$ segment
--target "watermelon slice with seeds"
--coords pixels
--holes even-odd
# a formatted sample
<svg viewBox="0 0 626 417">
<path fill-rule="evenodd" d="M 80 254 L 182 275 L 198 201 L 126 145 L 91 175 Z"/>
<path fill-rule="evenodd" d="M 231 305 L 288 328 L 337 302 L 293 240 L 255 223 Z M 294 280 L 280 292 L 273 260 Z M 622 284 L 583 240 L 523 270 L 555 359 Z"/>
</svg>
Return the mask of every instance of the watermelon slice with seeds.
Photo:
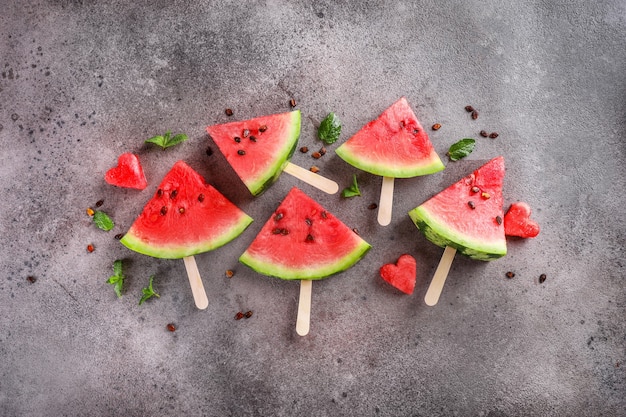
<svg viewBox="0 0 626 417">
<path fill-rule="evenodd" d="M 120 242 L 130 249 L 143 254 L 159 258 L 182 258 L 215 249 L 227 243 L 242 233 L 253 220 L 213 187 L 205 182 L 199 174 L 183 161 L 178 161 L 166 175 L 152 198 L 145 206 L 141 213 Z"/>
<path fill-rule="evenodd" d="M 353 136 L 336 149 L 336 153 L 348 163 L 364 171 L 380 176 L 398 178 L 406 178 L 436 173 L 445 168 L 434 148 L 428 136 L 404 96 L 387 109 L 376 119 L 369 122 Z"/>
<path fill-rule="evenodd" d="M 352 230 L 314 200 L 297 188 L 293 187 L 260 231 L 254 240 L 241 256 L 240 261 L 261 274 L 289 280 L 314 280 L 321 279 L 349 268 L 364 256 L 371 246 Z"/>
<path fill-rule="evenodd" d="M 296 147 L 300 133 L 301 115 L 299 109 L 291 112 L 258 117 L 247 120 L 215 125 L 207 127 L 207 132 L 239 177 L 254 196 L 261 194 L 269 186 L 276 181 L 289 161 Z"/>
<path fill-rule="evenodd" d="M 451 246 L 472 259 L 487 261 L 499 258 L 506 255 L 507 251 L 503 218 L 503 204 L 502 189 L 505 172 L 504 158 L 500 156 L 491 160 L 466 177 L 457 182 L 409 212 L 411 219 L 428 240 L 441 247 Z"/>
</svg>

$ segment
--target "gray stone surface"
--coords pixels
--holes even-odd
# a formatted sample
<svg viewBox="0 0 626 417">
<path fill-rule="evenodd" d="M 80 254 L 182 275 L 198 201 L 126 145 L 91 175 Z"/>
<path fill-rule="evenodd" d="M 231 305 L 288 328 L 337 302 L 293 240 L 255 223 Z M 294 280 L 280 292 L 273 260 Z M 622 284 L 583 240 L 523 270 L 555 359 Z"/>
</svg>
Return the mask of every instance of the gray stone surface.
<svg viewBox="0 0 626 417">
<path fill-rule="evenodd" d="M 626 416 L 626 301 L 624 285 L 626 84 L 626 4 L 623 0 L 583 1 L 465 1 L 383 2 L 275 1 L 255 2 L 68 0 L 33 1 L 3 0 L 0 15 L 0 177 L 2 181 L 0 284 L 0 414 L 4 416 L 144 416 L 149 415 L 268 416 Z M 381 179 L 352 168 L 331 152 L 315 163 L 343 188 L 356 172 L 364 196 L 348 200 L 324 194 L 284 174 L 262 197 L 250 197 L 217 155 L 206 156 L 205 125 L 288 110 L 291 97 L 304 115 L 300 144 L 317 148 L 316 125 L 331 110 L 343 120 L 342 142 L 404 94 L 425 126 L 438 122 L 444 127 L 429 134 L 440 156 L 460 137 L 476 137 L 478 147 L 469 157 L 432 176 L 397 180 L 392 224 L 381 228 L 367 205 L 377 201 Z M 429 308 L 422 300 L 442 252 L 416 230 L 405 213 L 497 154 L 506 157 L 505 205 L 520 199 L 529 203 L 543 231 L 536 240 L 509 240 L 509 255 L 488 264 L 456 257 L 439 305 Z M 169 168 L 183 158 L 256 220 L 250 228 L 228 246 L 196 257 L 210 300 L 208 310 L 194 308 L 182 260 L 156 260 L 130 252 L 112 237 L 128 228 Z M 303 338 L 294 332 L 299 284 L 261 276 L 236 261 L 283 196 L 297 184 L 373 244 L 373 250 L 349 271 L 314 284 L 311 333 Z M 104 183 L 103 174 L 127 150 L 140 154 L 150 186 L 143 191 L 117 189 Z M 413 296 L 403 295 L 379 279 L 377 268 L 406 252 L 418 259 L 417 286 Z M 167 130 L 189 133 L 190 141 L 165 152 L 145 145 L 144 139 Z M 108 234 L 95 228 L 84 210 L 100 199 L 117 226 Z M 125 259 L 127 280 L 121 300 L 106 283 L 114 259 Z M 152 273 L 161 297 L 138 306 L 141 291 Z M 309 155 L 296 153 L 292 162 L 307 167 L 314 162 Z M 469 103 L 481 112 L 473 122 L 463 108 Z M 237 311 L 253 310 L 251 319 L 234 321 Z M 481 129 L 500 133 L 496 140 L 479 137 Z M 236 112 L 230 120 L 223 113 L 228 106 Z M 233 279 L 224 278 L 227 268 L 236 271 Z"/>
</svg>

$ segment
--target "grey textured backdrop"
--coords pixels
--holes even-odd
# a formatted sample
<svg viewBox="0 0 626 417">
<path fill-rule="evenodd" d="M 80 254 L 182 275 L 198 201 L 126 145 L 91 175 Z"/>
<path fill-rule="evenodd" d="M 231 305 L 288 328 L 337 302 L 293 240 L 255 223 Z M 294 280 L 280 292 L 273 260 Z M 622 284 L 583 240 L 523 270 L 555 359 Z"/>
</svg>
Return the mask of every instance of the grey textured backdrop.
<svg viewBox="0 0 626 417">
<path fill-rule="evenodd" d="M 623 0 L 581 1 L 452 1 L 393 2 L 267 1 L 263 2 L 189 1 L 2 0 L 0 19 L 0 170 L 2 200 L 0 204 L 0 415 L 9 416 L 211 415 L 215 416 L 624 416 L 626 405 L 626 301 L 624 285 L 624 169 L 626 122 L 626 4 Z M 440 122 L 444 127 L 429 136 L 448 167 L 439 174 L 396 181 L 393 222 L 381 228 L 367 205 L 377 201 L 381 179 L 352 168 L 334 154 L 335 144 L 316 165 L 343 188 L 356 173 L 363 195 L 352 199 L 326 195 L 284 174 L 262 197 L 251 198 L 219 155 L 207 156 L 206 125 L 288 110 L 291 97 L 304 115 L 300 143 L 315 150 L 317 124 L 331 110 L 343 120 L 342 142 L 404 94 L 425 126 Z M 427 308 L 422 299 L 443 250 L 427 242 L 411 223 L 406 212 L 496 155 L 506 157 L 505 205 L 520 199 L 529 203 L 543 230 L 536 240 L 509 240 L 509 255 L 485 264 L 457 255 L 439 305 Z M 225 247 L 196 257 L 209 295 L 209 309 L 200 312 L 193 305 L 182 261 L 152 259 L 130 252 L 112 237 L 128 228 L 172 163 L 183 158 L 256 220 L 247 231 Z M 373 244 L 371 253 L 345 273 L 314 283 L 311 334 L 299 338 L 294 329 L 299 284 L 261 276 L 236 261 L 283 196 L 296 184 Z M 107 186 L 102 177 L 122 152 L 139 153 L 150 185 L 144 192 Z M 413 254 L 418 264 L 416 292 L 405 296 L 379 279 L 377 268 L 404 253 Z M 165 152 L 145 145 L 144 139 L 167 130 L 188 133 L 190 140 Z M 95 228 L 84 210 L 100 199 L 117 226 L 108 234 Z M 465 160 L 450 163 L 443 155 L 451 144 L 464 137 L 477 138 L 477 149 Z M 114 259 L 125 259 L 127 282 L 121 300 L 106 283 Z M 153 273 L 160 297 L 138 306 L 141 289 Z M 296 153 L 292 162 L 307 167 L 313 164 L 310 154 Z M 470 103 L 481 115 L 475 122 L 463 109 Z M 237 311 L 253 310 L 251 319 L 234 321 Z M 481 129 L 500 133 L 496 140 L 479 137 Z M 228 268 L 236 272 L 230 280 L 223 275 Z"/>
</svg>

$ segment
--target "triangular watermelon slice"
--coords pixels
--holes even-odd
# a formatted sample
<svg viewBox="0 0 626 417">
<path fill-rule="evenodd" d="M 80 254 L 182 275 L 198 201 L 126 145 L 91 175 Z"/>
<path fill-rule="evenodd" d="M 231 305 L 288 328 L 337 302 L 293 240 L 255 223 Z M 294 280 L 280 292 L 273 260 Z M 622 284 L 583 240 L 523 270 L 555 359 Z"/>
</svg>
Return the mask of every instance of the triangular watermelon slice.
<svg viewBox="0 0 626 417">
<path fill-rule="evenodd" d="M 241 262 L 262 274 L 289 280 L 303 279 L 308 280 L 321 279 L 350 267 L 360 259 L 370 249 L 370 245 L 318 203 L 294 186 L 260 231 L 257 236 L 240 258 Z"/>
<path fill-rule="evenodd" d="M 152 199 L 146 204 L 142 212 L 121 240 L 122 244 L 139 253 L 159 258 L 182 258 L 218 248 L 240 235 L 253 220 L 213 187 L 205 182 L 201 176 L 183 161 L 178 161 L 163 179 Z"/>
<path fill-rule="evenodd" d="M 402 97 L 387 109 L 376 119 L 369 122 L 353 136 L 336 149 L 336 153 L 348 163 L 364 171 L 380 176 L 398 178 L 406 178 L 430 174 L 443 170 L 445 167 L 436 152 L 426 132 L 421 125 L 406 99 Z"/>
<path fill-rule="evenodd" d="M 259 195 L 270 185 L 275 182 L 289 161 L 296 147 L 300 133 L 301 115 L 299 110 L 290 112 L 259 117 L 247 120 L 209 126 L 206 130 L 234 170 L 254 196 Z"/>
<path fill-rule="evenodd" d="M 503 216 L 503 204 L 502 189 L 505 172 L 504 157 L 496 157 L 464 178 L 439 193 L 421 205 L 410 211 L 409 215 L 415 224 L 431 242 L 442 247 L 450 246 L 473 259 L 488 261 L 502 257 L 507 253 Z"/>
</svg>

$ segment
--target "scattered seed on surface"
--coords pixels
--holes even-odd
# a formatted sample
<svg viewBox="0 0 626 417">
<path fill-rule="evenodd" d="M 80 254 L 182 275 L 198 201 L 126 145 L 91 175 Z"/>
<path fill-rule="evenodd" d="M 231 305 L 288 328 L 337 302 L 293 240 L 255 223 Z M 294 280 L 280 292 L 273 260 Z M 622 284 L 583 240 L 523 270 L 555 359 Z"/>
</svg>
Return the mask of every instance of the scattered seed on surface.
<svg viewBox="0 0 626 417">
<path fill-rule="evenodd" d="M 248 137 L 250 133 L 249 129 L 244 129 L 242 132 L 242 134 L 243 138 L 247 138 Z"/>
<path fill-rule="evenodd" d="M 481 195 L 482 198 L 484 199 L 488 199 L 490 198 L 490 194 L 486 192 L 482 192 Z"/>
<path fill-rule="evenodd" d="M 472 201 L 468 201 L 467 205 L 468 203 L 468 205 L 471 209 L 475 209 L 475 207 L 476 207 L 474 202 Z"/>
<path fill-rule="evenodd" d="M 232 278 L 234 275 L 234 271 L 230 270 L 226 270 L 225 272 L 225 276 L 228 278 Z"/>
<path fill-rule="evenodd" d="M 475 110 L 473 110 L 471 114 L 471 118 L 474 120 L 476 120 L 477 119 L 479 115 L 477 111 Z"/>
<path fill-rule="evenodd" d="M 326 154 L 327 151 L 325 147 L 322 147 L 319 151 L 320 155 L 322 155 L 322 156 Z"/>
<path fill-rule="evenodd" d="M 515 273 L 511 271 L 509 271 L 506 273 L 506 277 L 509 278 L 511 278 L 515 277 Z"/>
<path fill-rule="evenodd" d="M 546 274 L 542 273 L 539 277 L 539 283 L 544 283 L 547 277 Z"/>
<path fill-rule="evenodd" d="M 236 320 L 242 320 L 240 319 L 244 318 L 244 314 L 241 312 L 237 312 L 234 318 Z"/>
<path fill-rule="evenodd" d="M 238 155 L 245 155 L 246 152 L 243 150 L 241 149 L 237 151 Z"/>
<path fill-rule="evenodd" d="M 489 138 L 490 138 L 494 139 L 498 137 L 500 135 L 496 132 L 491 132 L 493 133 L 489 134 Z"/>
<path fill-rule="evenodd" d="M 303 145 L 300 149 L 300 152 L 305 153 L 309 152 L 308 151 L 308 147 L 304 146 Z"/>
<path fill-rule="evenodd" d="M 94 216 L 95 212 L 91 207 L 90 207 L 86 209 L 87 214 L 90 216 Z"/>
<path fill-rule="evenodd" d="M 198 199 L 199 202 L 203 202 L 205 199 L 205 198 L 204 194 L 200 193 L 202 194 L 199 194 Z"/>
<path fill-rule="evenodd" d="M 90 244 L 88 244 L 87 247 L 87 251 L 90 253 L 94 252 L 95 248 L 94 245 Z"/>
<path fill-rule="evenodd" d="M 178 193 L 178 190 L 174 189 L 176 190 L 171 191 L 170 196 L 171 199 L 175 199 Z"/>
<path fill-rule="evenodd" d="M 172 323 L 168 323 L 166 327 L 168 331 L 172 332 L 176 331 L 176 326 Z"/>
<path fill-rule="evenodd" d="M 234 140 L 236 143 L 240 143 L 241 142 L 241 138 L 239 137 L 234 137 Z"/>
<path fill-rule="evenodd" d="M 295 99 L 293 98 L 291 98 L 289 103 L 292 108 L 296 107 L 297 104 Z"/>
<path fill-rule="evenodd" d="M 375 203 L 371 203 L 368 207 L 368 209 L 373 210 L 377 208 L 379 206 Z"/>
<path fill-rule="evenodd" d="M 206 150 L 206 154 L 207 156 L 211 156 L 213 153 L 213 152 L 212 148 L 208 147 Z"/>
<path fill-rule="evenodd" d="M 321 153 L 317 152 L 313 152 L 311 156 L 316 159 L 318 159 L 322 157 Z"/>
<path fill-rule="evenodd" d="M 311 172 L 315 173 L 319 172 L 320 169 L 316 166 L 312 166 L 310 169 Z"/>
<path fill-rule="evenodd" d="M 502 224 L 502 218 L 500 216 L 496 216 L 495 221 L 496 219 L 497 224 L 500 225 Z"/>
<path fill-rule="evenodd" d="M 165 215 L 166 215 L 168 210 L 166 206 L 162 206 L 161 211 L 160 209 L 160 214 L 164 216 Z"/>
<path fill-rule="evenodd" d="M 432 126 L 432 130 L 436 131 L 440 129 L 441 128 L 441 124 L 437 123 L 436 123 Z"/>
<path fill-rule="evenodd" d="M 37 279 L 35 279 L 37 278 L 33 276 L 29 276 L 26 278 L 28 282 L 32 284 L 33 283 L 35 283 Z"/>
<path fill-rule="evenodd" d="M 490 135 L 484 130 L 482 130 L 479 132 L 480 136 L 484 137 L 488 137 Z"/>
<path fill-rule="evenodd" d="M 467 105 L 466 107 L 465 105 L 465 110 L 468 112 L 473 112 L 474 110 L 474 109 L 471 105 Z"/>
<path fill-rule="evenodd" d="M 262 133 L 266 131 L 267 129 L 267 125 L 263 125 L 259 127 L 259 131 Z"/>
<path fill-rule="evenodd" d="M 247 311 L 244 315 L 243 314 L 244 318 L 248 319 L 248 318 L 252 317 L 253 313 L 252 311 Z"/>
<path fill-rule="evenodd" d="M 117 234 L 113 237 L 117 240 L 121 240 L 124 236 L 124 234 L 122 233 L 118 233 L 120 234 Z"/>
<path fill-rule="evenodd" d="M 256 142 L 257 140 L 255 136 L 254 135 L 250 135 L 249 140 L 253 142 Z"/>
<path fill-rule="evenodd" d="M 98 200 L 95 204 L 96 207 L 100 207 L 104 204 L 104 200 L 102 199 L 100 200 Z"/>
<path fill-rule="evenodd" d="M 480 190 L 480 188 L 476 186 L 473 186 L 471 189 L 472 192 L 474 193 L 478 193 Z"/>
<path fill-rule="evenodd" d="M 225 110 L 225 114 L 228 116 L 232 116 L 234 113 L 232 109 L 228 108 L 226 109 Z"/>
</svg>

